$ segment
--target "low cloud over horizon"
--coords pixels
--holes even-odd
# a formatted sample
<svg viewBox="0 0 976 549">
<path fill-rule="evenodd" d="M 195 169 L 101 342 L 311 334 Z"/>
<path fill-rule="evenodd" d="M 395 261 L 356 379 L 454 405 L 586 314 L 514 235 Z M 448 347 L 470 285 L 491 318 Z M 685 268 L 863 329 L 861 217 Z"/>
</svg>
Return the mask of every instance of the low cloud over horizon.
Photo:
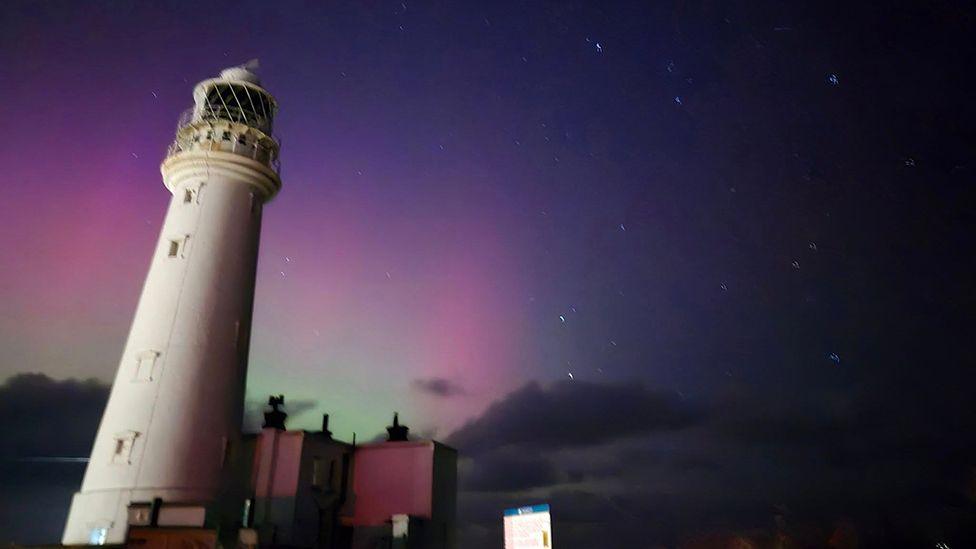
<svg viewBox="0 0 976 549">
<path fill-rule="evenodd" d="M 573 547 L 596 543 L 622 545 L 648 540 L 670 546 L 722 535 L 741 535 L 756 541 L 783 535 L 800 543 L 823 544 L 832 536 L 843 535 L 871 543 L 928 537 L 934 520 L 962 523 L 976 496 L 976 475 L 964 441 L 950 435 L 956 424 L 930 424 L 905 411 L 900 414 L 862 402 L 835 400 L 812 394 L 804 398 L 758 394 L 742 387 L 692 398 L 638 384 L 562 381 L 546 385 L 530 382 L 495 402 L 482 414 L 448 436 L 445 441 L 459 449 L 459 531 L 466 548 L 494 547 L 500 538 L 500 512 L 507 507 L 542 501 L 551 503 L 557 532 L 572 532 Z M 95 381 L 53 380 L 41 374 L 21 374 L 0 384 L 0 415 L 23 420 L 2 423 L 2 483 L 21 487 L 17 495 L 0 496 L 0 526 L 14 542 L 47 543 L 58 538 L 70 496 L 80 483 L 84 464 L 34 463 L 24 458 L 87 456 L 109 388 Z M 24 522 L 21 516 L 46 508 L 45 522 Z M 295 414 L 315 404 L 293 402 Z M 935 458 L 943 467 L 925 467 Z"/>
<path fill-rule="evenodd" d="M 815 547 L 857 539 L 868 546 L 907 540 L 924 540 L 940 534 L 936 524 L 953 524 L 957 531 L 965 531 L 967 512 L 976 500 L 976 471 L 965 442 L 954 434 L 965 418 L 938 425 L 923 422 L 909 410 L 891 410 L 868 402 L 838 399 L 817 391 L 800 394 L 760 393 L 741 385 L 693 398 L 666 391 L 653 391 L 637 383 L 583 383 L 566 380 L 544 386 L 531 382 L 493 404 L 485 413 L 447 437 L 461 452 L 459 513 L 466 547 L 493 547 L 500 535 L 500 509 L 543 501 L 551 503 L 556 532 L 571 530 L 574 547 L 621 546 L 653 542 L 668 546 L 741 536 L 755 543 L 784 538 Z M 944 465 L 941 469 L 926 466 L 935 459 Z"/>
</svg>

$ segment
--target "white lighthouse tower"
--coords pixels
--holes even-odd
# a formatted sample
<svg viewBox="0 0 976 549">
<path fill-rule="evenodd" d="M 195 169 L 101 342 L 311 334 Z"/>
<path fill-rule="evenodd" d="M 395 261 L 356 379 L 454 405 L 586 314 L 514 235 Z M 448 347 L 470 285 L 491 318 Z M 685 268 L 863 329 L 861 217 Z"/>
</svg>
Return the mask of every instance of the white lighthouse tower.
<svg viewBox="0 0 976 549">
<path fill-rule="evenodd" d="M 121 543 L 125 538 L 128 503 L 155 500 L 204 504 L 215 500 L 228 447 L 240 434 L 262 207 L 281 187 L 278 171 L 279 144 L 271 136 L 276 103 L 249 68 L 237 67 L 222 71 L 219 77 L 201 82 L 194 88 L 194 109 L 181 117 L 175 140 L 161 166 L 163 181 L 172 196 L 81 488 L 74 496 L 63 536 L 63 544 Z"/>
</svg>

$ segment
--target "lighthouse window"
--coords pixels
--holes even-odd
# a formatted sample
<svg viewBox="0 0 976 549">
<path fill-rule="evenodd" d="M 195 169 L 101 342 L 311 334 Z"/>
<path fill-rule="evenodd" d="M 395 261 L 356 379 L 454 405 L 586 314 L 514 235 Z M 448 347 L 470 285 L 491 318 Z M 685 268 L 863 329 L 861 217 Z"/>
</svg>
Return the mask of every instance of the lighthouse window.
<svg viewBox="0 0 976 549">
<path fill-rule="evenodd" d="M 227 131 L 224 131 L 222 134 L 222 140 L 229 141 L 231 138 L 231 132 Z"/>
<path fill-rule="evenodd" d="M 139 434 L 134 431 L 127 431 L 116 435 L 113 455 L 112 459 L 112 463 L 117 464 L 131 464 L 131 455 L 135 439 Z"/>
<path fill-rule="evenodd" d="M 137 356 L 136 363 L 136 371 L 134 380 L 144 382 L 152 381 L 154 378 L 154 374 L 158 357 L 160 356 L 160 352 L 149 350 L 151 351 L 144 351 Z"/>
<path fill-rule="evenodd" d="M 186 257 L 189 238 L 189 234 L 181 238 L 171 239 L 170 238 L 168 246 L 168 257 L 172 258 L 181 257 Z"/>
<path fill-rule="evenodd" d="M 202 184 L 198 184 L 195 186 L 191 186 L 184 188 L 183 203 L 187 204 L 195 202 L 198 203 L 200 202 L 200 192 L 202 188 Z"/>
<path fill-rule="evenodd" d="M 108 532 L 108 528 L 102 527 L 91 529 L 89 540 L 89 545 L 104 545 L 106 542 Z"/>
</svg>

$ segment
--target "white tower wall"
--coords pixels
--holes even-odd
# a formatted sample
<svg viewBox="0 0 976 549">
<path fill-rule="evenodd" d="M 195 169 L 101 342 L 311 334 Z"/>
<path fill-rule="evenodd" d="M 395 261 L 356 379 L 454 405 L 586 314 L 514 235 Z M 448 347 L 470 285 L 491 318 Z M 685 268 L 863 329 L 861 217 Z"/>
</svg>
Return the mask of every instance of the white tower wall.
<svg viewBox="0 0 976 549">
<path fill-rule="evenodd" d="M 276 170 L 277 145 L 268 135 L 274 103 L 251 73 L 238 69 L 227 78 L 208 80 L 197 86 L 194 118 L 178 130 L 177 139 L 161 168 L 166 186 L 173 193 L 80 491 L 74 497 L 62 540 L 64 544 L 121 543 L 125 539 L 128 504 L 161 498 L 165 501 L 208 504 L 216 498 L 226 449 L 240 434 L 262 206 L 281 186 Z M 215 89 L 234 92 L 233 88 L 267 96 L 257 109 L 213 109 L 207 94 Z M 265 110 L 264 120 L 253 114 Z"/>
</svg>

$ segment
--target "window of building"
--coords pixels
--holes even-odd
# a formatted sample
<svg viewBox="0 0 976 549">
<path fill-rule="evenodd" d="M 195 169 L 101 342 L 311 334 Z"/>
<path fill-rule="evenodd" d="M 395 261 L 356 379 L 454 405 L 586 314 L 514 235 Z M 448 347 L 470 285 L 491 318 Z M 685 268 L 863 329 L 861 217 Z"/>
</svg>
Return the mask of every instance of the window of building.
<svg viewBox="0 0 976 549">
<path fill-rule="evenodd" d="M 313 487 L 320 489 L 324 487 L 325 479 L 325 470 L 326 462 L 325 458 L 315 457 L 313 464 L 313 474 L 312 483 Z"/>
<path fill-rule="evenodd" d="M 90 533 L 89 542 L 90 545 L 103 545 L 106 543 L 108 531 L 108 528 L 104 527 L 100 527 L 96 528 L 93 528 Z"/>
<path fill-rule="evenodd" d="M 231 140 L 231 132 L 229 131 L 224 131 L 222 134 L 222 140 L 229 141 Z"/>
<path fill-rule="evenodd" d="M 334 480 L 336 463 L 334 459 L 330 460 L 326 458 L 316 457 L 313 463 L 313 474 L 312 483 L 315 488 L 322 489 L 329 489 L 332 487 Z"/>
<path fill-rule="evenodd" d="M 136 358 L 137 365 L 136 366 L 135 381 L 140 381 L 145 382 L 152 381 L 154 378 L 156 367 L 160 353 L 152 350 L 147 350 L 138 354 Z"/>
<path fill-rule="evenodd" d="M 180 241 L 171 239 L 170 241 L 169 239 L 168 257 L 177 257 L 179 253 Z"/>
<path fill-rule="evenodd" d="M 184 190 L 184 198 L 183 202 L 185 203 L 189 203 L 193 202 L 195 193 L 195 190 L 188 188 Z"/>
<path fill-rule="evenodd" d="M 243 527 L 248 528 L 250 527 L 252 520 L 252 516 L 253 506 L 252 504 L 253 500 L 249 498 L 244 500 L 244 504 L 242 507 L 242 511 L 241 522 Z"/>
<path fill-rule="evenodd" d="M 135 431 L 127 431 L 125 432 L 116 434 L 115 438 L 115 442 L 112 459 L 112 464 L 130 464 L 132 451 L 135 439 L 139 434 Z"/>
</svg>

